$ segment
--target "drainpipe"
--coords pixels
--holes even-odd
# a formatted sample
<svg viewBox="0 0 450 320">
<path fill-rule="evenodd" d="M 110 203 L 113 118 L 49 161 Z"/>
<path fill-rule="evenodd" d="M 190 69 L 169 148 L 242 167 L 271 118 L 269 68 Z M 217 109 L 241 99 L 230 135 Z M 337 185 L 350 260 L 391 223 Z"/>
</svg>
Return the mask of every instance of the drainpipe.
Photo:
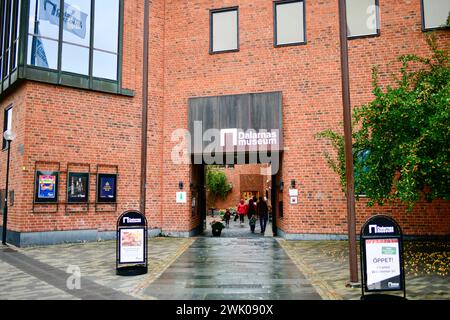
<svg viewBox="0 0 450 320">
<path fill-rule="evenodd" d="M 358 277 L 358 273 L 356 245 L 356 223 L 355 208 L 354 185 L 354 173 L 353 162 L 352 139 L 351 111 L 350 94 L 349 76 L 348 55 L 347 30 L 346 5 L 346 0 L 339 0 L 339 16 L 340 38 L 341 66 L 342 94 L 343 103 L 344 125 L 345 154 L 346 164 L 346 187 L 347 209 L 349 248 L 350 287 L 359 287 Z"/>
<path fill-rule="evenodd" d="M 145 215 L 146 193 L 147 177 L 147 140 L 148 118 L 148 65 L 149 55 L 148 51 L 149 41 L 149 0 L 144 0 L 144 18 L 143 57 L 143 71 L 142 94 L 142 120 L 141 143 L 141 164 L 140 199 L 140 212 Z"/>
</svg>

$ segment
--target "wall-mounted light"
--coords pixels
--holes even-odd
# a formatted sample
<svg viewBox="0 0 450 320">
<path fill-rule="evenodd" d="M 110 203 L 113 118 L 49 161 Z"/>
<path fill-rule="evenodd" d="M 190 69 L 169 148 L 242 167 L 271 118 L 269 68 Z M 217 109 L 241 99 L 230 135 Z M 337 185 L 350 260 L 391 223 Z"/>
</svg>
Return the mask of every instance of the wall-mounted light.
<svg viewBox="0 0 450 320">
<path fill-rule="evenodd" d="M 291 182 L 291 188 L 295 188 L 296 184 L 296 180 L 294 179 L 292 179 Z"/>
<path fill-rule="evenodd" d="M 183 182 L 181 181 L 180 180 L 178 187 L 179 185 L 179 189 L 182 190 L 184 186 Z"/>
<path fill-rule="evenodd" d="M 282 181 L 280 181 L 280 191 L 283 191 L 284 187 L 284 182 Z"/>
</svg>

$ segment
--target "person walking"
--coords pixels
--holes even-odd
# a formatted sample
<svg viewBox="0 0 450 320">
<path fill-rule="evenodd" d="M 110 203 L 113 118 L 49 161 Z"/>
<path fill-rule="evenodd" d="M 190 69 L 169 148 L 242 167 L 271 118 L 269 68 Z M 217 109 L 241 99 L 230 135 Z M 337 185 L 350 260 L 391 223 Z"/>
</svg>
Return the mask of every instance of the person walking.
<svg viewBox="0 0 450 320">
<path fill-rule="evenodd" d="M 249 219 L 249 223 L 252 234 L 253 233 L 255 232 L 256 220 L 256 204 L 255 204 L 253 199 L 250 199 L 249 202 L 248 210 L 247 215 Z"/>
<path fill-rule="evenodd" d="M 244 218 L 247 213 L 247 206 L 244 201 L 244 199 L 241 199 L 240 202 L 237 207 L 237 213 L 239 216 L 240 220 L 240 224 L 244 223 Z"/>
<path fill-rule="evenodd" d="M 230 228 L 229 227 L 229 225 L 231 217 L 231 213 L 229 209 L 226 209 L 226 211 L 224 215 L 224 219 L 226 223 L 226 227 Z"/>
<path fill-rule="evenodd" d="M 266 225 L 267 227 L 268 213 L 269 211 L 267 203 L 262 197 L 259 197 L 259 201 L 257 205 L 257 212 L 259 216 L 260 221 L 261 233 L 263 234 L 265 233 Z"/>
</svg>

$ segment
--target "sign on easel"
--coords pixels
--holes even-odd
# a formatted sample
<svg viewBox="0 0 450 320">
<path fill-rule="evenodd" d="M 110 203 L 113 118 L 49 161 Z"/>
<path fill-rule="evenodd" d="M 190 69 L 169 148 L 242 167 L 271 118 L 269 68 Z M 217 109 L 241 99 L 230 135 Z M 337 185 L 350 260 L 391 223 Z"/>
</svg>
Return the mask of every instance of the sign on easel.
<svg viewBox="0 0 450 320">
<path fill-rule="evenodd" d="M 361 230 L 361 263 L 362 285 L 362 295 L 361 299 L 369 299 L 377 297 L 379 299 L 396 297 L 397 296 L 380 295 L 365 295 L 365 292 L 402 291 L 404 294 L 403 298 L 406 298 L 405 278 L 403 260 L 402 233 L 400 227 L 391 217 L 383 215 L 377 215 L 366 221 Z"/>
<path fill-rule="evenodd" d="M 117 237 L 116 260 L 116 274 L 127 276 L 134 275 L 139 275 L 147 273 L 148 269 L 147 250 L 147 221 L 145 216 L 141 213 L 137 211 L 127 211 L 120 216 L 117 223 Z"/>
</svg>

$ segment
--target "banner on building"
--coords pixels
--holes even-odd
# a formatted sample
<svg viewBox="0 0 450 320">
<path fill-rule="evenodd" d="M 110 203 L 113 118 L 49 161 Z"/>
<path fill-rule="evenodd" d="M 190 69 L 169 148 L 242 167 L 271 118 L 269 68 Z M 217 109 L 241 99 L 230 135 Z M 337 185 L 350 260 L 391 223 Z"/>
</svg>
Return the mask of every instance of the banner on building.
<svg viewBox="0 0 450 320">
<path fill-rule="evenodd" d="M 74 34 L 80 38 L 85 39 L 86 35 L 87 27 L 87 19 L 88 15 L 77 8 L 66 3 L 64 3 L 63 22 L 63 29 Z M 52 24 L 59 25 L 60 17 L 60 2 L 57 0 L 41 0 L 39 10 L 39 19 L 48 21 Z"/>
</svg>

